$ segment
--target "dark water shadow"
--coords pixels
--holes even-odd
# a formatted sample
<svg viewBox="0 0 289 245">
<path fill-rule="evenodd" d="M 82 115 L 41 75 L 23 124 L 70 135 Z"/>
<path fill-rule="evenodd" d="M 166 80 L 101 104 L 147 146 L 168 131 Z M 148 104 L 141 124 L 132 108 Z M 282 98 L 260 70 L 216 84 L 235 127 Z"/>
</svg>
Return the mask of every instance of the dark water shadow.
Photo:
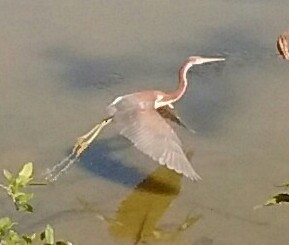
<svg viewBox="0 0 289 245">
<path fill-rule="evenodd" d="M 112 86 L 124 82 L 124 78 L 121 71 L 120 60 L 113 58 L 104 58 L 92 57 L 80 55 L 64 47 L 52 47 L 43 54 L 46 60 L 47 60 L 60 65 L 63 69 L 57 70 L 57 74 L 53 74 L 61 80 L 67 88 L 77 90 L 80 92 L 85 92 L 92 89 L 95 90 L 99 89 L 100 90 L 111 87 Z"/>
<path fill-rule="evenodd" d="M 114 137 L 106 140 L 100 139 L 87 150 L 81 157 L 79 166 L 85 169 L 91 173 L 95 175 L 109 180 L 113 182 L 127 186 L 135 186 L 144 179 L 146 175 L 138 170 L 137 166 L 129 167 L 124 164 L 113 152 L 118 151 L 131 146 L 128 141 L 119 137 Z"/>
<path fill-rule="evenodd" d="M 54 64 L 58 64 L 62 69 L 58 69 L 55 71 L 50 71 L 50 73 L 57 77 L 57 81 L 61 81 L 67 90 L 76 90 L 81 93 L 85 93 L 91 90 L 99 91 L 104 90 L 110 92 L 115 96 L 120 92 L 111 90 L 109 89 L 116 85 L 130 85 L 131 81 L 137 81 L 141 78 L 150 76 L 153 69 L 155 75 L 160 77 L 164 73 L 159 69 L 155 69 L 155 65 L 145 59 L 142 54 L 125 56 L 127 55 L 118 56 L 102 57 L 85 55 L 79 54 L 65 47 L 52 47 L 46 50 L 42 55 L 44 59 Z M 130 89 L 127 93 L 139 90 L 144 89 L 145 85 L 144 83 L 142 86 L 128 87 Z"/>
</svg>

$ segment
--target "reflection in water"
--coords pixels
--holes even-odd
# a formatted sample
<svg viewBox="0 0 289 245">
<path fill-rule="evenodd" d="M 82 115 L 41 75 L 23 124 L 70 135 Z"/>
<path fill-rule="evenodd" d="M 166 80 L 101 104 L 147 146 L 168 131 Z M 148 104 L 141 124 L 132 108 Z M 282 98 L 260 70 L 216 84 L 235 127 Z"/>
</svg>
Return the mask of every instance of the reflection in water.
<svg viewBox="0 0 289 245">
<path fill-rule="evenodd" d="M 114 222 L 110 223 L 110 230 L 113 235 L 120 238 L 132 239 L 137 244 L 142 241 L 161 239 L 161 240 L 170 239 L 177 236 L 182 231 L 188 228 L 200 218 L 199 216 L 189 218 L 182 224 L 173 231 L 167 232 L 157 229 L 157 224 L 173 200 L 176 198 L 180 191 L 181 175 L 160 165 L 156 170 L 134 189 L 134 190 L 121 204 L 118 209 L 115 220 Z"/>
<path fill-rule="evenodd" d="M 139 182 L 145 178 L 145 175 L 139 171 L 139 170 L 136 166 L 130 167 L 126 166 L 121 160 L 112 153 L 112 151 L 118 151 L 118 150 L 128 146 L 125 142 L 117 140 L 113 143 L 109 144 L 110 140 L 99 140 L 94 149 L 85 153 L 81 161 L 81 166 L 88 170 L 91 174 L 92 173 L 97 176 L 100 176 L 113 182 L 116 183 L 127 186 L 132 187 L 136 186 Z"/>
</svg>

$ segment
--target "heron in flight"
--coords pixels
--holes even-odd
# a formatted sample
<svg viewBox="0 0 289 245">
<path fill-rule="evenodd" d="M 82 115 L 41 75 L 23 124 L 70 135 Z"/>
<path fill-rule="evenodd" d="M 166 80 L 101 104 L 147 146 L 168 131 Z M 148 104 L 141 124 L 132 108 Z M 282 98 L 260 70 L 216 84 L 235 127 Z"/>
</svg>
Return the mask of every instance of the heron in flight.
<svg viewBox="0 0 289 245">
<path fill-rule="evenodd" d="M 182 144 L 178 136 L 172 128 L 161 115 L 160 111 L 163 109 L 172 111 L 174 103 L 181 99 L 185 92 L 187 87 L 187 71 L 194 65 L 202 64 L 211 62 L 224 61 L 224 58 L 210 58 L 195 56 L 190 56 L 181 66 L 179 72 L 179 82 L 178 87 L 175 91 L 169 92 L 165 92 L 157 90 L 152 90 L 142 91 L 117 97 L 107 108 L 109 118 L 103 121 L 103 124 L 98 125 L 87 134 L 81 137 L 79 142 L 74 148 L 78 155 L 91 143 L 98 134 L 101 128 L 112 121 L 114 123 L 120 134 L 130 140 L 138 150 L 149 156 L 154 160 L 172 170 L 184 175 L 194 181 L 202 179 L 193 168 L 186 156 L 182 148 Z M 173 118 L 181 125 L 184 126 L 178 117 Z"/>
<path fill-rule="evenodd" d="M 177 89 L 172 92 L 164 92 L 156 90 L 151 90 L 138 92 L 118 97 L 107 107 L 107 111 L 112 120 L 119 131 L 119 133 L 129 139 L 134 145 L 138 149 L 162 165 L 164 165 L 173 170 L 188 177 L 193 180 L 198 180 L 202 178 L 195 172 L 183 151 L 181 141 L 171 127 L 161 116 L 157 111 L 157 109 L 168 106 L 169 108 L 174 109 L 173 104 L 183 96 L 187 87 L 187 71 L 194 65 L 225 60 L 222 58 L 208 58 L 193 56 L 191 56 L 184 62 L 179 71 L 179 84 Z"/>
</svg>

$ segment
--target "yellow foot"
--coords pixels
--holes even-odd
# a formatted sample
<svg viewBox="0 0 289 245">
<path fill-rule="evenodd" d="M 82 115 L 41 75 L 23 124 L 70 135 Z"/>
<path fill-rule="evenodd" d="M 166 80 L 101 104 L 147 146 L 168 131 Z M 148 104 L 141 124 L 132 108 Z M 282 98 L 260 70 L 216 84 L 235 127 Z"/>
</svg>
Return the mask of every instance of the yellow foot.
<svg viewBox="0 0 289 245">
<path fill-rule="evenodd" d="M 79 157 L 82 152 L 86 149 L 87 149 L 89 145 L 86 138 L 82 137 L 80 137 L 79 139 L 78 137 L 76 144 L 74 146 L 72 153 L 76 155 L 76 157 Z"/>
</svg>

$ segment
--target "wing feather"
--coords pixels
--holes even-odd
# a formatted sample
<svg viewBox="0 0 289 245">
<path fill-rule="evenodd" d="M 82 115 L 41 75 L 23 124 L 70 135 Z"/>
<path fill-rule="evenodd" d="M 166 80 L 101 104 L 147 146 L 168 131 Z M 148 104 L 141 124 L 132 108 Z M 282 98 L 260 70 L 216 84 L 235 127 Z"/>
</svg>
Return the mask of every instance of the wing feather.
<svg viewBox="0 0 289 245">
<path fill-rule="evenodd" d="M 138 105 L 138 101 L 134 98 L 131 98 L 126 96 L 115 104 L 111 104 L 108 108 L 108 113 L 113 117 L 113 121 L 120 133 L 122 135 L 129 139 L 135 146 L 139 150 L 148 155 L 154 160 L 158 162 L 162 165 L 166 165 L 170 169 L 174 170 L 178 173 L 185 175 L 193 180 L 197 180 L 202 179 L 194 170 L 185 155 L 182 149 L 182 145 L 180 140 L 174 131 L 158 113 L 154 108 L 152 103 L 146 103 L 146 108 L 142 105 L 141 109 Z"/>
</svg>

